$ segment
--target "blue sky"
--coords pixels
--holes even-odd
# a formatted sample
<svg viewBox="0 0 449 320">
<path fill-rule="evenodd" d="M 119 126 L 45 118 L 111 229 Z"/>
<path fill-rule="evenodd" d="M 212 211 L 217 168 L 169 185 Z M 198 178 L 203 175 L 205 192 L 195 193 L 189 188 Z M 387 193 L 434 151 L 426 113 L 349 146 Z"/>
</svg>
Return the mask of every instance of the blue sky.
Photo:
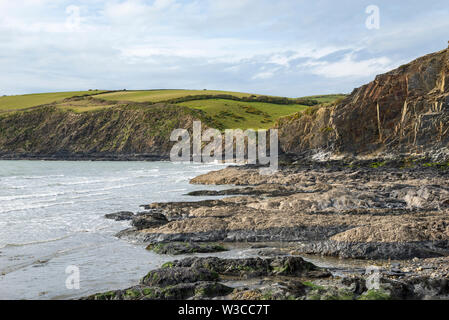
<svg viewBox="0 0 449 320">
<path fill-rule="evenodd" d="M 446 48 L 449 37 L 449 7 L 446 0 L 419 1 L 415 0 L 364 1 L 360 0 L 190 0 L 78 0 L 0 0 L 0 94 L 10 94 L 91 89 L 156 89 L 160 88 L 219 89 L 296 97 L 305 95 L 347 92 L 372 80 L 376 74 L 385 72 L 422 55 Z M 368 29 L 366 8 L 371 5 L 379 7 L 380 29 Z"/>
</svg>

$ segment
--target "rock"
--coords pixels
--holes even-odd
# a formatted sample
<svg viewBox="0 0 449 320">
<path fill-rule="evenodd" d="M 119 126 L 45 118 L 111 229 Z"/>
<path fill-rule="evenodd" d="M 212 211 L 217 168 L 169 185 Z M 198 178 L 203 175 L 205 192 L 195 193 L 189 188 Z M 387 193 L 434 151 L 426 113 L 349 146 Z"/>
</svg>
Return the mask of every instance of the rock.
<svg viewBox="0 0 449 320">
<path fill-rule="evenodd" d="M 247 278 L 265 276 L 295 276 L 308 275 L 314 277 L 323 277 L 330 276 L 330 273 L 323 269 L 319 268 L 299 257 L 279 257 L 267 259 L 256 258 L 240 259 L 232 259 L 226 260 L 213 257 L 199 258 L 195 257 L 173 262 L 173 266 L 176 267 L 207 268 L 221 275 L 236 276 L 240 276 L 244 275 Z"/>
<path fill-rule="evenodd" d="M 253 276 L 256 274 L 260 275 L 285 276 L 305 276 L 310 272 L 325 272 L 325 271 L 299 258 L 287 258 L 283 257 L 272 259 L 241 259 L 237 260 L 213 258 L 192 258 L 166 263 L 159 269 L 151 271 L 142 279 L 139 285 L 123 290 L 117 290 L 93 295 L 84 299 L 93 300 L 175 300 L 198 299 L 207 299 L 226 296 L 232 293 L 234 289 L 220 282 L 220 273 L 224 276 L 236 276 L 241 277 L 245 275 Z M 281 299 L 294 298 L 305 293 L 306 286 L 299 281 L 294 280 L 286 282 L 261 281 L 261 286 L 265 299 Z"/>
<path fill-rule="evenodd" d="M 353 242 L 341 242 L 330 240 L 325 241 L 305 242 L 298 244 L 296 251 L 309 254 L 319 254 L 329 256 L 334 256 L 342 258 L 361 259 L 390 259 L 394 260 L 411 259 L 415 257 L 423 258 L 438 257 L 449 254 L 449 241 L 406 242 L 396 242 L 392 243 L 374 242 L 359 243 Z"/>
<path fill-rule="evenodd" d="M 131 224 L 138 230 L 140 230 L 147 229 L 164 225 L 168 223 L 167 219 L 164 215 L 159 212 L 155 211 L 150 211 L 152 212 L 148 212 L 140 213 L 133 217 L 132 222 Z"/>
<path fill-rule="evenodd" d="M 134 215 L 134 213 L 132 212 L 124 211 L 123 211 L 115 213 L 107 214 L 105 216 L 106 219 L 111 219 L 117 221 L 121 221 L 132 220 Z"/>
<path fill-rule="evenodd" d="M 151 271 L 142 279 L 140 284 L 124 290 L 117 290 L 93 295 L 84 299 L 99 300 L 165 300 L 210 299 L 279 300 L 377 300 L 444 299 L 449 297 L 449 279 L 441 277 L 434 277 L 414 275 L 405 275 L 398 280 L 387 271 L 380 270 L 377 281 L 368 287 L 368 275 L 350 275 L 342 278 L 332 277 L 326 270 L 309 263 L 298 257 L 280 257 L 268 259 L 253 258 L 241 259 L 198 258 L 194 257 L 166 263 L 159 269 Z M 226 283 L 233 282 L 232 286 Z"/>
<path fill-rule="evenodd" d="M 85 298 L 88 300 L 176 300 L 199 299 L 205 299 L 229 295 L 233 290 L 233 289 L 222 284 L 213 282 L 198 282 L 196 283 L 182 283 L 171 286 L 163 287 L 158 287 L 136 286 L 124 290 L 112 291 L 98 294 Z"/>
<path fill-rule="evenodd" d="M 147 248 L 147 250 L 151 250 L 158 254 L 177 255 L 185 254 L 202 253 L 209 253 L 227 251 L 227 249 L 220 244 L 212 243 L 200 243 L 200 244 L 185 242 L 171 242 L 167 243 L 150 244 Z"/>
<path fill-rule="evenodd" d="M 205 268 L 179 267 L 172 266 L 174 267 L 160 269 L 151 271 L 142 279 L 141 284 L 149 286 L 155 286 L 164 287 L 173 285 L 181 283 L 193 283 L 203 281 L 216 281 L 220 278 L 217 273 Z"/>
<path fill-rule="evenodd" d="M 324 155 L 365 155 L 382 154 L 386 155 L 416 152 L 423 155 L 439 155 L 439 159 L 449 160 L 448 155 L 441 157 L 440 149 L 447 148 L 449 141 L 449 63 L 449 49 L 421 57 L 392 71 L 377 76 L 373 82 L 356 89 L 342 101 L 326 107 L 313 107 L 301 114 L 281 119 L 278 124 L 279 131 L 280 149 L 289 154 L 313 156 Z"/>
<path fill-rule="evenodd" d="M 278 249 L 273 248 L 271 249 L 260 250 L 258 253 L 259 256 L 266 257 L 272 257 L 285 256 L 288 254 Z"/>
</svg>

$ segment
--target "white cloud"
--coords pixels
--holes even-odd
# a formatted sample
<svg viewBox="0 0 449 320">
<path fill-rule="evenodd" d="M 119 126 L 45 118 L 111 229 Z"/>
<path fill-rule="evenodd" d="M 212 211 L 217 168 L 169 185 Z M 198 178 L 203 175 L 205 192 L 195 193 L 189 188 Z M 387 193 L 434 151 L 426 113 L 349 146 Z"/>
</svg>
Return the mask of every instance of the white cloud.
<svg viewBox="0 0 449 320">
<path fill-rule="evenodd" d="M 0 0 L 0 68 L 4 77 L 0 77 L 0 94 L 33 91 L 85 89 L 86 85 L 97 88 L 142 88 L 162 87 L 228 89 L 294 96 L 325 91 L 348 91 L 370 79 L 374 75 L 388 70 L 411 56 L 417 56 L 417 50 L 404 50 L 412 46 L 446 40 L 448 15 L 441 7 L 445 5 L 443 0 L 435 0 L 438 18 L 429 23 L 432 12 L 398 21 L 394 19 L 383 18 L 385 28 L 370 34 L 364 26 L 365 10 L 360 10 L 360 32 L 356 24 L 357 11 L 352 7 L 338 5 L 329 0 L 314 2 L 283 0 L 276 1 L 264 0 L 15 0 Z M 65 12 L 70 5 L 80 9 L 75 11 Z M 322 20 L 327 11 L 329 20 Z M 269 87 L 266 80 L 274 78 Z M 428 48 L 422 45 L 420 53 Z M 334 23 L 340 18 L 341 25 Z M 385 1 L 383 12 L 387 12 Z"/>
<path fill-rule="evenodd" d="M 274 76 L 274 72 L 262 72 L 258 73 L 251 78 L 254 80 L 262 79 L 263 80 L 271 78 Z"/>
<path fill-rule="evenodd" d="M 348 54 L 342 59 L 335 62 L 317 62 L 311 70 L 311 73 L 329 78 L 356 77 L 362 78 L 363 77 L 368 77 L 382 73 L 392 69 L 394 66 L 392 61 L 386 57 L 382 57 L 357 61 L 353 59 L 353 54 Z M 308 64 L 310 66 L 314 64 L 313 62 Z"/>
</svg>

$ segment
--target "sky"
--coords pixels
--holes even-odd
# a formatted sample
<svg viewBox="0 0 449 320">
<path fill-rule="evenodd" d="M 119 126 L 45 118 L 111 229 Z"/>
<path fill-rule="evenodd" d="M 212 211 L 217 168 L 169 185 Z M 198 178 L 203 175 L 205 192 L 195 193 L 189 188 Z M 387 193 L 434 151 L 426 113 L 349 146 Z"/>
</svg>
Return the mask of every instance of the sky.
<svg viewBox="0 0 449 320">
<path fill-rule="evenodd" d="M 13 0 L 0 0 L 0 95 L 95 89 L 217 89 L 292 97 L 336 93 L 350 93 L 353 89 L 373 80 L 376 75 L 391 70 L 420 56 L 447 48 L 449 37 L 449 7 L 446 0 L 387 0 L 276 0 Z"/>
</svg>

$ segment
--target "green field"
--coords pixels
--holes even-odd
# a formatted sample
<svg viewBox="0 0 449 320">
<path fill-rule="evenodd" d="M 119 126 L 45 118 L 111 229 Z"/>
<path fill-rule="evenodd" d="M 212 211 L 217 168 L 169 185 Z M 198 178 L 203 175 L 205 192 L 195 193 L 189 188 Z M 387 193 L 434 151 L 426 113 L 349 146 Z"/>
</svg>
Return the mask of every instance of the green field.
<svg viewBox="0 0 449 320">
<path fill-rule="evenodd" d="M 204 95 L 221 95 L 225 94 L 228 95 L 232 95 L 240 98 L 243 97 L 248 97 L 252 94 L 245 93 L 225 91 L 211 90 L 150 90 L 146 91 L 123 91 L 101 94 L 96 97 L 107 100 L 116 101 L 150 102 L 160 102 L 170 100 L 187 96 Z"/>
<path fill-rule="evenodd" d="M 180 105 L 195 109 L 203 110 L 207 115 L 211 117 L 225 128 L 234 129 L 240 128 L 241 129 L 267 129 L 273 126 L 277 119 L 281 117 L 296 113 L 310 107 L 299 105 L 281 105 L 257 102 L 244 102 L 219 99 L 212 99 L 210 100 L 200 100 L 180 103 Z"/>
<path fill-rule="evenodd" d="M 55 102 L 61 101 L 67 98 L 70 98 L 75 96 L 92 95 L 104 92 L 106 91 L 76 91 L 74 92 L 69 92 L 47 93 L 33 94 L 10 96 L 4 96 L 0 97 L 0 112 L 16 111 L 45 104 L 49 104 Z"/>
<path fill-rule="evenodd" d="M 321 95 L 305 97 L 304 98 L 312 99 L 317 101 L 321 103 L 322 104 L 329 104 L 342 99 L 346 97 L 346 95 L 344 94 L 332 94 L 330 95 Z"/>
</svg>

